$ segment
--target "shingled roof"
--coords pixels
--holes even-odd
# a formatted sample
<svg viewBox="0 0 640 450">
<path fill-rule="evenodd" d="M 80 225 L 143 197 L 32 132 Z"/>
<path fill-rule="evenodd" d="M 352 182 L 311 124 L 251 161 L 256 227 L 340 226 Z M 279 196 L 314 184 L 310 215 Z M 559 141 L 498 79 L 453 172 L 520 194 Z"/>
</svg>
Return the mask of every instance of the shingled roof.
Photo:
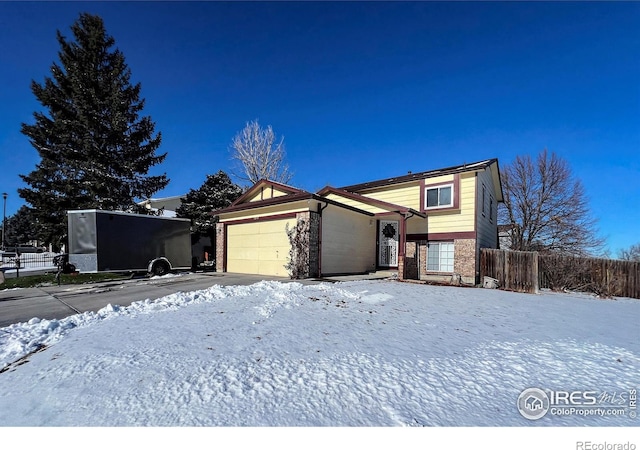
<svg viewBox="0 0 640 450">
<path fill-rule="evenodd" d="M 422 172 L 412 173 L 406 175 L 378 180 L 338 188 L 346 191 L 355 192 L 372 188 L 416 181 L 426 178 L 465 172 L 483 170 L 497 162 L 497 158 L 455 166 L 434 170 Z"/>
</svg>

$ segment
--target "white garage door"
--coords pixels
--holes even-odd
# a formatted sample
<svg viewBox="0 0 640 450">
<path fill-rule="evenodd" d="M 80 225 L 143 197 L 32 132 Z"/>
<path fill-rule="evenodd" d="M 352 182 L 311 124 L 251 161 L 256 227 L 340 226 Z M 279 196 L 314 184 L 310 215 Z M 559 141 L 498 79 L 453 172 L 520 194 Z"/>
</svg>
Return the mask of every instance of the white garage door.
<svg viewBox="0 0 640 450">
<path fill-rule="evenodd" d="M 231 272 L 279 276 L 289 276 L 285 266 L 288 262 L 290 245 L 286 230 L 287 223 L 291 229 L 296 223 L 296 218 L 228 225 L 227 230 L 227 271 Z"/>
</svg>

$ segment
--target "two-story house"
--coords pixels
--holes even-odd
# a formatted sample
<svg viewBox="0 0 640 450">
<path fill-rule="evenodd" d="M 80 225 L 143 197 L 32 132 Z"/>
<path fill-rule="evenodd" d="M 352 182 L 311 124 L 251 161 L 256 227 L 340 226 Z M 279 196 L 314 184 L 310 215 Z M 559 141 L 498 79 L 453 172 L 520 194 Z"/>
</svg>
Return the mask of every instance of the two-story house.
<svg viewBox="0 0 640 450">
<path fill-rule="evenodd" d="M 478 283 L 480 248 L 498 248 L 497 206 L 503 197 L 497 158 L 470 164 L 417 173 L 338 188 L 327 186 L 315 194 L 267 180 L 258 182 L 227 208 L 213 212 L 218 217 L 216 254 L 217 270 L 287 277 L 286 265 L 289 260 L 291 246 L 287 231 L 303 220 L 309 235 L 305 250 L 309 277 L 318 277 L 336 274 L 359 274 L 381 269 L 397 271 L 400 279 L 450 279 L 455 276 L 467 283 Z"/>
</svg>

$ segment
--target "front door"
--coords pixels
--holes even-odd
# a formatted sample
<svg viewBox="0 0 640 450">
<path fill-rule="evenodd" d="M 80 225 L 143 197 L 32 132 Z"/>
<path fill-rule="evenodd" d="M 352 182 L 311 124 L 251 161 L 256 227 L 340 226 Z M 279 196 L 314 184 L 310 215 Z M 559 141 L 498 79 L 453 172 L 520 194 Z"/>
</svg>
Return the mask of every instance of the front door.
<svg viewBox="0 0 640 450">
<path fill-rule="evenodd" d="M 397 267 L 398 263 L 399 222 L 397 221 L 380 220 L 379 225 L 378 240 L 379 244 L 378 253 L 378 263 L 380 267 Z"/>
</svg>

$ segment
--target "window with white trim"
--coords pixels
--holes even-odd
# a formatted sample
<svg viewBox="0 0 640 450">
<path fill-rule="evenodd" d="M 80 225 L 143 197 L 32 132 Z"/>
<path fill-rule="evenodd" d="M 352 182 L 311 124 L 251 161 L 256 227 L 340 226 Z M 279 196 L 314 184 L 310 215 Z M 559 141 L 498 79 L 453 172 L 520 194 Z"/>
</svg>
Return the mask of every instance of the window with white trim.
<svg viewBox="0 0 640 450">
<path fill-rule="evenodd" d="M 438 272 L 448 272 L 450 273 L 454 271 L 454 242 L 429 242 L 427 245 L 427 271 Z"/>
<path fill-rule="evenodd" d="M 453 184 L 446 185 L 430 187 L 425 188 L 425 209 L 453 207 L 453 201 L 454 191 Z"/>
</svg>

